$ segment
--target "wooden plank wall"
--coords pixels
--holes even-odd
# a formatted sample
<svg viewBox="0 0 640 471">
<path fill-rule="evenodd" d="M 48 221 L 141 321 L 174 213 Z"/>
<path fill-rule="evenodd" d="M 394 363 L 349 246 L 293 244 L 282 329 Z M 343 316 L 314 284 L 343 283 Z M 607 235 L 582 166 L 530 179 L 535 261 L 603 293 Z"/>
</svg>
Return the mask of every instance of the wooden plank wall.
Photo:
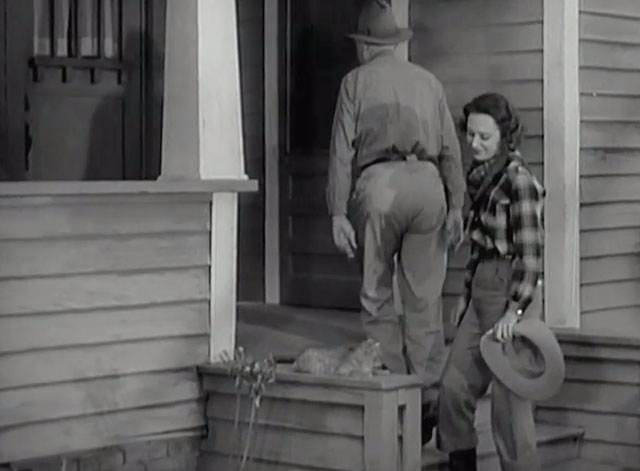
<svg viewBox="0 0 640 471">
<path fill-rule="evenodd" d="M 210 195 L 128 196 L 30 198 L 7 198 L 0 200 L 0 327 L 0 462 L 57 454 L 159 437 L 176 432 L 199 433 L 204 423 L 204 411 L 199 382 L 194 366 L 208 360 L 209 301 Z"/>
<path fill-rule="evenodd" d="M 564 335 L 560 332 L 559 337 L 565 357 L 566 369 L 566 380 L 559 393 L 536 408 L 536 420 L 579 427 L 585 431 L 581 449 L 581 456 L 590 461 L 614 464 L 611 469 L 640 470 L 640 397 L 638 393 L 640 386 L 640 344 L 637 340 L 625 341 L 617 337 L 587 336 L 581 333 Z"/>
<path fill-rule="evenodd" d="M 237 6 L 242 100 L 245 170 L 249 178 L 257 180 L 259 184 L 258 192 L 239 194 L 238 293 L 238 300 L 243 301 L 264 301 L 264 115 L 264 81 L 263 24 L 264 2 L 253 0 L 237 0 Z"/>
<path fill-rule="evenodd" d="M 410 4 L 410 24 L 415 33 L 410 45 L 410 59 L 428 69 L 443 83 L 451 112 L 456 120 L 461 116 L 463 106 L 476 95 L 488 91 L 494 91 L 504 94 L 519 110 L 525 126 L 525 137 L 521 150 L 535 175 L 542 181 L 543 143 L 543 91 L 542 0 L 412 0 Z M 468 246 L 464 246 L 452 257 L 445 287 L 445 315 L 449 314 L 451 304 L 461 289 Z M 470 155 L 464 139 L 460 135 L 466 168 L 470 161 Z"/>
<path fill-rule="evenodd" d="M 581 248 L 581 320 L 583 328 L 611 330 L 622 333 L 637 332 L 640 325 L 640 2 L 629 0 L 582 0 L 580 14 L 580 61 L 581 149 L 580 162 L 581 184 L 580 242 Z"/>
</svg>

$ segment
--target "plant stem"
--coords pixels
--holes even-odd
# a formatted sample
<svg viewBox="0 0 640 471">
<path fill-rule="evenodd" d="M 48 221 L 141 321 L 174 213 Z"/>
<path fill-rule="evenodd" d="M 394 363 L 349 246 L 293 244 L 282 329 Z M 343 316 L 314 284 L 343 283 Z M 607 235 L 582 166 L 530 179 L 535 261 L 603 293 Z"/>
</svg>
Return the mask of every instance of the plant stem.
<svg viewBox="0 0 640 471">
<path fill-rule="evenodd" d="M 234 420 L 234 424 L 233 431 L 231 437 L 232 443 L 233 441 L 231 454 L 229 456 L 229 461 L 234 458 L 239 458 L 239 441 L 240 435 L 238 430 L 239 420 L 241 401 L 241 391 L 238 389 L 236 392 L 236 399 Z"/>
<path fill-rule="evenodd" d="M 255 421 L 256 407 L 256 403 L 252 400 L 251 412 L 250 417 L 249 427 L 244 450 L 241 464 L 240 471 L 244 471 L 247 460 L 250 447 L 253 427 Z"/>
</svg>

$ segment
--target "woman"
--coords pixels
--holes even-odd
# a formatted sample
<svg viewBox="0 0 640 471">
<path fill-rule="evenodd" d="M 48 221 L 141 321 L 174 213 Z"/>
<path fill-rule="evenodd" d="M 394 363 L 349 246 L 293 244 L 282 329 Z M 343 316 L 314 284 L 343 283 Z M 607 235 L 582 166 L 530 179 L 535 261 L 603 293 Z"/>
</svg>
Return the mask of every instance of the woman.
<svg viewBox="0 0 640 471">
<path fill-rule="evenodd" d="M 532 406 L 530 402 L 512 393 L 491 374 L 480 353 L 479 346 L 481 336 L 488 332 L 501 342 L 512 342 L 513 349 L 527 361 L 527 374 L 534 374 L 537 364 L 521 338 L 512 339 L 514 326 L 522 316 L 540 316 L 540 301 L 531 303 L 539 295 L 537 287 L 541 277 L 543 258 L 543 234 L 542 213 L 544 189 L 525 165 L 518 150 L 522 129 L 518 115 L 506 98 L 496 93 L 479 95 L 464 107 L 464 115 L 460 125 L 471 148 L 474 161 L 466 177 L 472 204 L 466 227 L 472 244 L 463 293 L 452 316 L 454 324 L 459 326 L 443 376 L 439 393 L 438 447 L 449 455 L 450 471 L 476 471 L 476 452 L 477 438 L 474 426 L 474 416 L 477 402 L 493 381 L 491 396 L 493 434 L 503 470 L 539 470 Z"/>
</svg>

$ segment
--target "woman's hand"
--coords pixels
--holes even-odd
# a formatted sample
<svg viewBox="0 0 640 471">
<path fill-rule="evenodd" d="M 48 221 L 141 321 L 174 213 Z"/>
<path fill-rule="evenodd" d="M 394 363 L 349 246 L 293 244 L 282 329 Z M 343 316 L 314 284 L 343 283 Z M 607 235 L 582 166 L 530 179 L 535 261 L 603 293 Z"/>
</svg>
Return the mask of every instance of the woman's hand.
<svg viewBox="0 0 640 471">
<path fill-rule="evenodd" d="M 503 343 L 509 341 L 513 338 L 513 329 L 515 325 L 519 320 L 519 316 L 515 312 L 507 311 L 499 321 L 495 324 L 493 328 L 493 332 L 494 338 L 498 341 Z"/>
<path fill-rule="evenodd" d="M 454 326 L 458 327 L 468 307 L 468 303 L 466 298 L 464 295 L 459 297 L 451 315 L 451 321 Z"/>
</svg>

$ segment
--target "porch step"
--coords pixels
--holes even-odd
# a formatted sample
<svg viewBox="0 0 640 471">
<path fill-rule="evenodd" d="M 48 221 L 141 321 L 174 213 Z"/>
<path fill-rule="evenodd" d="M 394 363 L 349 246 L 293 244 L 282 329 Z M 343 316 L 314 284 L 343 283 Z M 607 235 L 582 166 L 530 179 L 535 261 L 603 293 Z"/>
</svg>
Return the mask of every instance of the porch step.
<svg viewBox="0 0 640 471">
<path fill-rule="evenodd" d="M 558 471 L 574 471 L 570 468 L 550 468 L 548 467 L 567 463 L 579 457 L 579 446 L 583 433 L 582 429 L 542 423 L 537 423 L 536 427 L 538 442 L 538 452 L 545 471 L 551 469 Z M 478 471 L 494 471 L 500 468 L 499 462 L 490 428 L 479 428 L 478 461 Z M 446 455 L 436 450 L 432 441 L 423 450 L 422 471 L 444 471 L 448 469 Z M 588 468 L 575 468 L 581 471 L 592 471 L 592 467 Z M 600 471 L 597 467 L 593 471 Z"/>
<path fill-rule="evenodd" d="M 568 462 L 562 462 L 545 468 L 545 471 L 632 471 L 627 468 L 622 468 L 618 466 L 609 464 L 602 464 L 580 459 L 576 459 Z"/>
</svg>

